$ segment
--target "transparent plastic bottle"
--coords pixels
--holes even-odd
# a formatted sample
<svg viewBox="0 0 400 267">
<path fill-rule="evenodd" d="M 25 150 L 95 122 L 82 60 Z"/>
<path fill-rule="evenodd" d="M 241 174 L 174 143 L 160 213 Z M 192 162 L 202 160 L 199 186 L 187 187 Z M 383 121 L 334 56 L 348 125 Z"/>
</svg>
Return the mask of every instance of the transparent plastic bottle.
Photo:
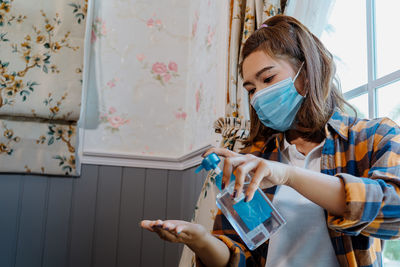
<svg viewBox="0 0 400 267">
<path fill-rule="evenodd" d="M 235 177 L 232 173 L 231 182 L 224 190 L 221 190 L 222 172 L 218 165 L 220 161 L 219 157 L 214 152 L 203 159 L 201 165 L 197 168 L 196 173 L 204 169 L 208 171 L 213 169 L 217 175 L 216 178 L 216 185 L 220 192 L 217 196 L 216 204 L 245 243 L 247 247 L 252 251 L 269 239 L 271 235 L 281 228 L 286 222 L 276 209 L 268 198 L 261 189 L 257 189 L 252 200 L 249 202 L 244 202 L 244 195 L 249 185 L 249 181 L 244 182 L 243 192 L 235 198 L 232 197 L 235 183 L 233 182 Z M 248 175 L 249 180 L 252 178 Z"/>
</svg>

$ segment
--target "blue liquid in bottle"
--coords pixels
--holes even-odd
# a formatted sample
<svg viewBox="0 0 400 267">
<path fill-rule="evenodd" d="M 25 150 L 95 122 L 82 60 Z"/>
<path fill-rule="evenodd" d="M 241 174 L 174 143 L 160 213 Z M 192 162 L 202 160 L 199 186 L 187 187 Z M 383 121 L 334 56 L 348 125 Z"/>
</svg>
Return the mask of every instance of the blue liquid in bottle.
<svg viewBox="0 0 400 267">
<path fill-rule="evenodd" d="M 232 198 L 235 183 L 231 183 L 223 190 L 221 190 L 222 172 L 218 165 L 220 161 L 219 157 L 214 153 L 213 153 L 204 158 L 196 173 L 203 169 L 208 170 L 214 170 L 217 175 L 216 178 L 216 185 L 220 192 L 217 196 L 216 204 L 245 243 L 247 247 L 252 251 L 269 239 L 271 235 L 281 228 L 286 222 L 263 192 L 262 190 L 258 188 L 255 193 L 253 199 L 249 202 L 244 202 L 244 192 L 246 192 L 249 185 L 249 181 L 244 183 L 242 194 L 238 194 L 237 198 Z M 230 182 L 234 181 L 235 177 L 232 173 Z"/>
</svg>

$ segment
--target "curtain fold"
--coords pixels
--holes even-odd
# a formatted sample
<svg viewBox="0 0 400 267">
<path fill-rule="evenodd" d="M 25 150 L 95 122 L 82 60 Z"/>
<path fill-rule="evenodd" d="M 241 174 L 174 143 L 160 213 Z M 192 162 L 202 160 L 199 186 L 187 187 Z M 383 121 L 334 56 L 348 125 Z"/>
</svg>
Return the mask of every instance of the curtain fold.
<svg viewBox="0 0 400 267">
<path fill-rule="evenodd" d="M 23 172 L 56 175 L 79 175 L 80 167 L 77 157 L 77 122 L 80 118 L 82 89 L 83 54 L 88 6 L 87 0 L 65 0 L 57 1 L 49 0 L 35 1 L 13 0 L 2 0 L 0 7 L 0 131 L 0 172 Z"/>
<path fill-rule="evenodd" d="M 220 146 L 231 150 L 238 151 L 242 148 L 242 143 L 249 135 L 250 124 L 249 119 L 249 109 L 248 96 L 246 91 L 242 86 L 243 82 L 239 74 L 238 66 L 240 62 L 242 47 L 247 38 L 268 18 L 281 13 L 286 1 L 282 0 L 232 0 L 230 8 L 230 21 L 229 42 L 227 92 L 226 99 L 225 118 L 220 118 L 214 122 L 214 128 L 216 132 L 221 134 L 223 138 Z M 215 174 L 212 170 L 207 176 L 204 183 L 197 203 L 192 222 L 201 224 L 211 232 L 217 211 L 216 200 L 217 191 L 215 185 Z M 181 267 L 196 266 L 195 254 L 185 246 L 181 258 L 179 266 Z"/>
<path fill-rule="evenodd" d="M 214 126 L 215 132 L 221 134 L 222 138 L 221 147 L 226 148 L 230 150 L 239 151 L 242 147 L 242 141 L 246 140 L 249 136 L 250 132 L 250 120 L 241 119 L 233 117 L 226 117 L 224 118 L 220 118 L 214 122 Z"/>
<path fill-rule="evenodd" d="M 237 0 L 232 1 L 231 12 L 230 37 L 229 42 L 228 69 L 228 78 L 226 112 L 226 117 L 237 117 L 241 119 L 249 120 L 249 115 L 248 96 L 246 90 L 244 90 L 242 86 L 243 82 L 239 74 L 238 63 L 239 65 L 243 44 L 247 39 L 265 20 L 274 15 L 282 13 L 281 4 L 280 0 Z"/>
</svg>

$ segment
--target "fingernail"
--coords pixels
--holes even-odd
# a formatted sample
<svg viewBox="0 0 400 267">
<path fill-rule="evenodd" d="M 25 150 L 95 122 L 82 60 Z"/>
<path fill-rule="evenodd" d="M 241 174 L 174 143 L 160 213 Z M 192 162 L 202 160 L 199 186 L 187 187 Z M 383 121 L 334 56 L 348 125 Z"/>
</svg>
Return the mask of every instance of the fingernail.
<svg viewBox="0 0 400 267">
<path fill-rule="evenodd" d="M 225 187 L 225 183 L 223 182 L 222 182 L 221 187 L 222 191 Z"/>
<path fill-rule="evenodd" d="M 236 198 L 237 192 L 237 190 L 235 189 L 232 196 L 234 198 Z"/>
</svg>

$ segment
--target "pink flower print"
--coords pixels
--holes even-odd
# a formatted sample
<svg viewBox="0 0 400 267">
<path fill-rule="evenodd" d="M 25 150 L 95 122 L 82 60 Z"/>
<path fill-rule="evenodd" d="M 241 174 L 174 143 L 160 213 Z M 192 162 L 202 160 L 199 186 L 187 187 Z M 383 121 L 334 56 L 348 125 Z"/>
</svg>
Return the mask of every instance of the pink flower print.
<svg viewBox="0 0 400 267">
<path fill-rule="evenodd" d="M 91 34 L 91 43 L 94 43 L 97 39 L 96 33 L 95 33 L 94 29 L 92 29 Z"/>
<path fill-rule="evenodd" d="M 108 82 L 107 81 L 107 86 L 111 88 L 114 88 L 116 86 L 115 81 L 114 79 L 112 80 Z"/>
<path fill-rule="evenodd" d="M 168 68 L 169 70 L 174 72 L 178 72 L 178 66 L 176 62 L 171 61 L 170 63 L 169 61 Z"/>
<path fill-rule="evenodd" d="M 215 34 L 215 30 L 211 30 L 211 26 L 208 26 L 208 30 L 207 41 L 207 46 L 211 46 L 212 44 L 213 38 Z"/>
<path fill-rule="evenodd" d="M 108 86 L 111 88 L 115 87 L 115 85 L 114 81 L 110 81 L 107 83 L 107 87 Z"/>
<path fill-rule="evenodd" d="M 192 25 L 192 36 L 194 37 L 196 34 L 197 30 L 197 26 L 198 22 L 196 20 Z"/>
<path fill-rule="evenodd" d="M 101 24 L 101 33 L 102 35 L 106 35 L 107 33 L 106 26 L 104 22 Z"/>
<path fill-rule="evenodd" d="M 195 17 L 194 21 L 192 25 L 192 36 L 194 37 L 196 35 L 198 23 L 199 17 L 198 11 L 195 12 Z"/>
<path fill-rule="evenodd" d="M 201 98 L 200 94 L 200 90 L 197 90 L 195 95 L 196 103 L 196 112 L 199 112 L 200 104 L 200 96 Z"/>
<path fill-rule="evenodd" d="M 104 21 L 100 18 L 96 18 L 94 21 L 93 26 L 92 24 L 91 41 L 92 43 L 96 41 L 99 38 L 106 35 L 107 33 L 106 25 Z"/>
<path fill-rule="evenodd" d="M 155 25 L 159 27 L 163 26 L 162 25 L 162 21 L 159 19 L 158 18 L 155 22 Z"/>
<path fill-rule="evenodd" d="M 177 77 L 180 75 L 177 73 L 178 69 L 178 65 L 175 61 L 171 61 L 167 64 L 162 62 L 155 62 L 152 66 L 151 73 L 153 74 L 153 78 L 161 83 L 161 85 L 165 86 L 173 77 Z"/>
<path fill-rule="evenodd" d="M 107 82 L 107 86 L 112 89 L 113 88 L 115 87 L 117 82 L 119 79 L 120 78 L 113 78 L 113 79 Z"/>
<path fill-rule="evenodd" d="M 145 58 L 144 54 L 137 54 L 137 56 L 136 56 L 138 61 L 142 62 Z"/>
<path fill-rule="evenodd" d="M 187 116 L 187 113 L 183 111 L 181 112 L 176 112 L 175 115 L 176 119 L 180 119 L 185 120 Z"/>
<path fill-rule="evenodd" d="M 109 114 L 112 114 L 116 112 L 116 109 L 114 107 L 110 107 L 109 110 Z"/>
<path fill-rule="evenodd" d="M 158 62 L 154 63 L 152 67 L 152 71 L 156 74 L 165 75 L 163 74 L 167 72 L 167 68 L 165 64 L 163 63 Z"/>
<path fill-rule="evenodd" d="M 110 117 L 109 116 L 108 121 L 113 128 L 118 128 L 128 122 L 128 120 L 125 120 L 119 116 L 112 116 L 114 117 Z"/>
<path fill-rule="evenodd" d="M 171 78 L 171 75 L 169 73 L 165 73 L 163 76 L 163 81 L 166 83 L 168 83 Z"/>
<path fill-rule="evenodd" d="M 147 25 L 150 29 L 151 28 L 154 26 L 154 20 L 151 18 L 147 20 Z"/>
<path fill-rule="evenodd" d="M 200 83 L 200 88 L 196 91 L 195 95 L 196 105 L 196 112 L 199 112 L 199 110 L 201 102 L 201 95 L 203 87 L 203 82 Z"/>
</svg>

